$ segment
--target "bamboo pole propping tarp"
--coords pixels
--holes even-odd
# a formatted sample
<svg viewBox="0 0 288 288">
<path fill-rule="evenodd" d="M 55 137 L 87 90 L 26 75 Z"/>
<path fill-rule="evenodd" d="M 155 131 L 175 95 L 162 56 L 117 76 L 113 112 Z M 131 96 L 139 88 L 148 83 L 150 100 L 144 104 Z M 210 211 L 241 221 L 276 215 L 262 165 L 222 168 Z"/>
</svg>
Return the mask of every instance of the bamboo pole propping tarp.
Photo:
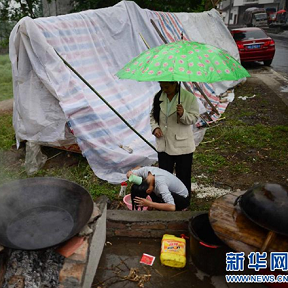
<svg viewBox="0 0 288 288">
<path fill-rule="evenodd" d="M 157 152 L 156 148 L 137 131 L 115 110 L 97 91 L 75 70 L 59 53 L 55 50 L 56 53 L 70 70 L 72 70 L 88 87 L 105 103 L 121 120 L 135 133 L 147 144 L 154 150 Z"/>
</svg>

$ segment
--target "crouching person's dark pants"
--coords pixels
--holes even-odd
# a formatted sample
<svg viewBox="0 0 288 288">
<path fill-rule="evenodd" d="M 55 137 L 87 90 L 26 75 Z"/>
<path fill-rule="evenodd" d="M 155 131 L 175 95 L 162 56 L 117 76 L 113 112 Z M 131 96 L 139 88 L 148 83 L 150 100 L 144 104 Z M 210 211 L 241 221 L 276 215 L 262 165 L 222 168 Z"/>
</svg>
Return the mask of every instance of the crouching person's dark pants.
<svg viewBox="0 0 288 288">
<path fill-rule="evenodd" d="M 176 208 L 176 211 L 181 211 L 184 209 L 188 208 L 190 205 L 190 198 L 188 195 L 186 198 L 177 194 L 173 193 L 171 193 L 172 196 L 174 200 Z M 153 202 L 160 203 L 164 203 L 164 201 L 153 192 L 152 193 L 148 195 L 150 196 Z"/>
</svg>

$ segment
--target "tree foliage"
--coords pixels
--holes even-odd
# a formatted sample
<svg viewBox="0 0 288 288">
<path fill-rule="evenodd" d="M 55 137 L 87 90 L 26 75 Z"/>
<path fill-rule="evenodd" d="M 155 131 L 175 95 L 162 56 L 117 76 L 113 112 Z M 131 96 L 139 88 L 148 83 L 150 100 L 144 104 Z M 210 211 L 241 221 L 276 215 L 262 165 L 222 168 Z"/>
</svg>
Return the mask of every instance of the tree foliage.
<svg viewBox="0 0 288 288">
<path fill-rule="evenodd" d="M 141 8 L 145 8 L 156 11 L 173 12 L 201 12 L 213 8 L 211 0 L 134 0 L 134 2 L 138 4 Z M 118 0 L 72 0 L 71 3 L 73 7 L 73 12 L 77 12 L 90 9 L 95 9 L 107 7 L 112 6 L 121 1 Z"/>
<path fill-rule="evenodd" d="M 0 0 L 0 48 L 7 48 L 9 41 L 9 36 L 12 29 L 16 22 L 17 22 L 22 18 L 26 16 L 30 16 L 32 18 L 36 18 L 42 15 L 42 0 Z"/>
<path fill-rule="evenodd" d="M 36 18 L 40 16 L 42 16 L 42 1 L 40 0 L 14 0 L 13 2 L 10 0 L 0 0 L 0 21 L 18 21 L 22 18 L 26 16 L 28 16 L 32 18 Z"/>
</svg>

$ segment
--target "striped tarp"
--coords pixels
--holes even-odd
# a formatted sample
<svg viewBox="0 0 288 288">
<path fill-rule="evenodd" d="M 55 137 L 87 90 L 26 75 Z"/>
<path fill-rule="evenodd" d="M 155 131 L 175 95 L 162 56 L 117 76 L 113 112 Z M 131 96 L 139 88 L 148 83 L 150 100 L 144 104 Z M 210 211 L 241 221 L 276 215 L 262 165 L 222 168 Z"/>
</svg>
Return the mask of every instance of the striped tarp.
<svg viewBox="0 0 288 288">
<path fill-rule="evenodd" d="M 67 140 L 67 127 L 70 126 L 77 140 L 79 147 L 97 176 L 112 183 L 119 183 L 126 179 L 126 171 L 138 165 L 150 165 L 157 160 L 157 153 L 140 138 L 89 88 L 69 69 L 57 55 L 55 50 L 94 87 L 111 106 L 137 131 L 154 146 L 155 140 L 150 130 L 149 117 L 154 95 L 159 89 L 159 83 L 120 80 L 115 75 L 126 63 L 147 49 L 139 34 L 141 33 L 152 48 L 161 44 L 161 40 L 150 22 L 151 18 L 159 19 L 164 23 L 159 26 L 165 36 L 171 40 L 180 37 L 183 28 L 175 15 L 168 13 L 159 13 L 139 8 L 134 2 L 124 1 L 112 7 L 55 17 L 41 18 L 35 20 L 25 17 L 13 29 L 10 39 L 10 58 L 12 64 L 15 106 L 13 120 L 17 139 L 43 143 L 58 143 Z M 121 146 L 127 146 L 133 150 L 131 154 Z M 184 39 L 188 39 L 184 31 Z"/>
</svg>

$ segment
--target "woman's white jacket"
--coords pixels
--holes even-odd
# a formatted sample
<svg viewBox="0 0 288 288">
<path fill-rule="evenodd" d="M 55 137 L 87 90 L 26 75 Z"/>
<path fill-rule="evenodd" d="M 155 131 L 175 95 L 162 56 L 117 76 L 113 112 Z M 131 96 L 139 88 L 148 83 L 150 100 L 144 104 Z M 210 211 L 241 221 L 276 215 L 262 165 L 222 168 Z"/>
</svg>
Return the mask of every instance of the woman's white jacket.
<svg viewBox="0 0 288 288">
<path fill-rule="evenodd" d="M 173 97 L 177 97 L 173 103 L 167 116 L 167 103 L 168 99 L 166 93 L 162 92 L 159 100 L 160 102 L 160 124 L 156 123 L 151 110 L 150 117 L 150 122 L 151 128 L 152 134 L 155 129 L 160 127 L 163 133 L 163 137 L 159 138 L 156 138 L 157 150 L 159 152 L 165 152 L 170 155 L 176 155 L 187 154 L 191 153 L 195 151 L 195 145 L 193 133 L 191 124 L 195 124 L 199 116 L 199 109 L 197 99 L 193 94 L 182 88 L 181 87 L 180 96 L 180 102 L 184 108 L 184 112 L 182 116 L 177 123 L 177 112 L 176 112 L 178 100 L 178 93 Z"/>
</svg>

